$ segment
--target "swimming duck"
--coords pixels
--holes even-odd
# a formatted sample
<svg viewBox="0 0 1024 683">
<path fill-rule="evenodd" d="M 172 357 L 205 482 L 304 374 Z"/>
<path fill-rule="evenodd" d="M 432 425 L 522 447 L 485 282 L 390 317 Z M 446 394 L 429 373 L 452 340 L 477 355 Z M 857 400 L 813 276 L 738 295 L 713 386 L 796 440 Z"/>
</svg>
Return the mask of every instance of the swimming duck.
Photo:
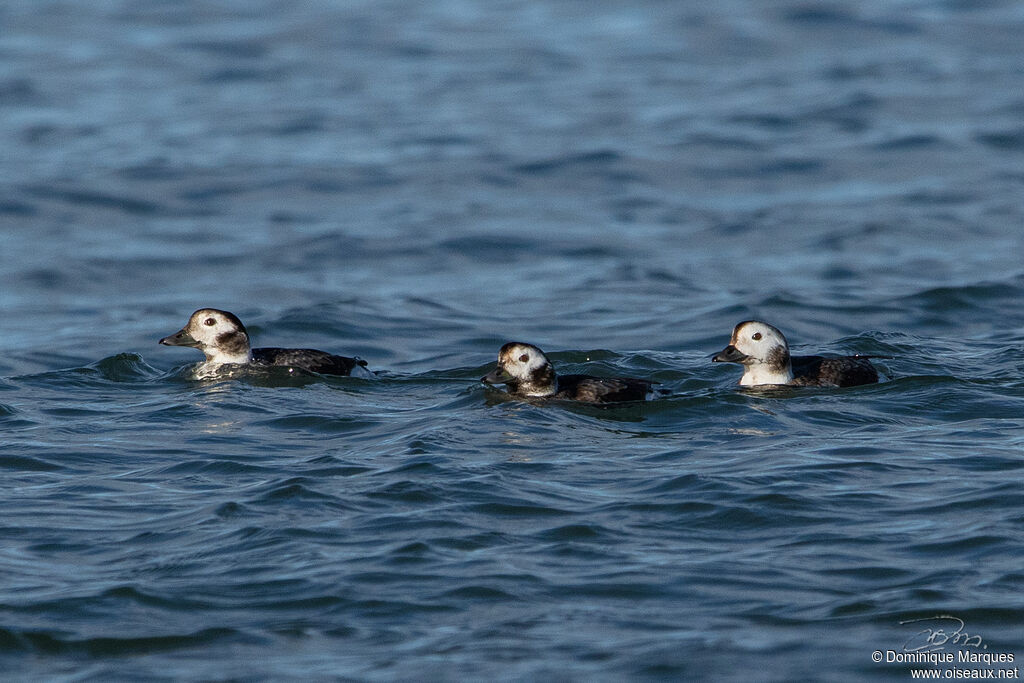
<svg viewBox="0 0 1024 683">
<path fill-rule="evenodd" d="M 237 316 L 227 311 L 203 307 L 193 313 L 185 327 L 176 333 L 158 340 L 160 344 L 171 346 L 184 346 L 197 348 L 205 354 L 204 370 L 211 370 L 226 364 L 251 364 L 265 366 L 288 366 L 324 374 L 369 377 L 375 376 L 366 367 L 366 362 L 357 358 L 335 355 L 315 349 L 251 348 L 247 330 Z"/>
<path fill-rule="evenodd" d="M 510 342 L 503 345 L 499 351 L 497 368 L 480 380 L 489 384 L 505 384 L 509 394 L 522 397 L 562 399 L 593 403 L 632 401 L 644 401 L 654 396 L 653 382 L 632 378 L 608 378 L 585 375 L 557 375 L 549 360 L 541 349 L 533 345 L 519 342 Z"/>
<path fill-rule="evenodd" d="M 744 373 L 739 382 L 742 386 L 780 385 L 799 386 L 822 386 L 845 387 L 874 383 L 878 382 L 878 373 L 867 357 L 858 355 L 837 357 L 809 356 L 791 356 L 786 338 L 775 326 L 759 321 L 745 321 L 738 324 L 734 329 L 729 345 L 712 357 L 712 362 L 734 362 L 744 366 Z"/>
</svg>

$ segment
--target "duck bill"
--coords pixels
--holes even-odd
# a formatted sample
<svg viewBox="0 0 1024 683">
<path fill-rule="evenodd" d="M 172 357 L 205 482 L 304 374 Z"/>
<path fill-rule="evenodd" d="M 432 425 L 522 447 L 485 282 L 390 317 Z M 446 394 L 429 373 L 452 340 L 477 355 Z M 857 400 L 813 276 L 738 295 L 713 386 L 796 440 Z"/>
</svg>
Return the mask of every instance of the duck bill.
<svg viewBox="0 0 1024 683">
<path fill-rule="evenodd" d="M 712 357 L 712 362 L 727 362 L 742 363 L 749 358 L 748 356 L 739 351 L 736 347 L 730 344 Z"/>
<path fill-rule="evenodd" d="M 174 334 L 163 338 L 158 341 L 161 345 L 175 346 L 198 347 L 200 343 L 192 337 L 185 329 L 183 329 Z"/>
<path fill-rule="evenodd" d="M 505 384 L 513 377 L 503 368 L 499 366 L 482 378 L 481 379 L 482 382 L 490 384 Z"/>
</svg>

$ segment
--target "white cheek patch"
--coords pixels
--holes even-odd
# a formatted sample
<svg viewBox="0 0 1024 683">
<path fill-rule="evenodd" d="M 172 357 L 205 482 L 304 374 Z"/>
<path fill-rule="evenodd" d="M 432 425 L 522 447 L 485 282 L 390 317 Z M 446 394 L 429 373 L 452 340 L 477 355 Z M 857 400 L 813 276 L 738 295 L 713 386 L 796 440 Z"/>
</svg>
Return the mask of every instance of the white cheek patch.
<svg viewBox="0 0 1024 683">
<path fill-rule="evenodd" d="M 502 360 L 502 365 L 509 374 L 518 379 L 524 380 L 528 380 L 532 377 L 533 372 L 545 366 L 546 362 L 542 354 L 532 349 L 520 347 L 513 347 Z M 526 361 L 521 360 L 524 355 L 528 357 Z"/>
<path fill-rule="evenodd" d="M 530 376 L 530 368 L 525 364 L 517 360 L 518 359 L 504 366 L 510 375 L 518 379 L 527 380 Z"/>
<path fill-rule="evenodd" d="M 213 341 L 211 337 L 206 334 L 206 328 L 200 328 L 202 329 L 190 331 L 190 335 L 204 347 L 211 346 Z"/>
<path fill-rule="evenodd" d="M 218 335 L 217 330 L 219 326 L 208 326 L 200 324 L 189 331 L 191 336 L 205 345 L 209 345 L 212 346 L 215 342 Z"/>
</svg>

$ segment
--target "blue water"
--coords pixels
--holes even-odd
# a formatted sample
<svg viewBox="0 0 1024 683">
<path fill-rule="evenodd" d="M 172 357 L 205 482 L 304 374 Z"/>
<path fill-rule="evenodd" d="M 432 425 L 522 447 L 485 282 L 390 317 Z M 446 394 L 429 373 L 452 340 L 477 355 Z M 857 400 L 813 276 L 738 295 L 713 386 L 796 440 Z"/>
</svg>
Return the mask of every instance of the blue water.
<svg viewBox="0 0 1024 683">
<path fill-rule="evenodd" d="M 971 637 L 943 650 L 1014 655 L 1016 667 L 1024 653 L 1024 122 L 1024 13 L 1017 2 L 553 2 L 103 1 L 86 3 L 9 0 L 0 9 L 0 470 L 0 669 L 5 680 L 909 680 L 912 664 L 871 661 L 953 621 L 901 623 L 951 614 Z M 191 379 L 195 350 L 157 346 L 201 305 L 233 310 L 261 346 L 308 346 L 365 358 L 382 375 L 375 381 L 262 371 L 210 382 Z M 796 351 L 877 354 L 886 382 L 846 390 L 739 391 L 739 367 L 708 362 L 740 320 L 757 317 L 783 328 Z M 654 378 L 671 397 L 614 408 L 520 402 L 479 383 L 506 340 L 539 344 L 561 371 Z"/>
</svg>

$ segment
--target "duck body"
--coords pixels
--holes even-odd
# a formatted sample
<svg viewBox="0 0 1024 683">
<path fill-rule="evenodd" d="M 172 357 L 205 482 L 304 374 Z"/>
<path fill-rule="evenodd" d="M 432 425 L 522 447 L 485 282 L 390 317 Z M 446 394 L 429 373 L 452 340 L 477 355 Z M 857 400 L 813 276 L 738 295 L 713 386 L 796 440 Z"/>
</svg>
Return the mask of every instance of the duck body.
<svg viewBox="0 0 1024 683">
<path fill-rule="evenodd" d="M 248 332 L 238 317 L 227 311 L 205 308 L 194 311 L 185 327 L 175 333 L 159 340 L 162 345 L 198 348 L 205 356 L 203 371 L 214 370 L 221 366 L 230 364 L 292 367 L 323 374 L 370 377 L 375 376 L 366 367 L 367 363 L 361 359 L 331 354 L 320 350 L 300 348 L 296 349 L 271 347 L 263 348 L 251 348 Z"/>
<path fill-rule="evenodd" d="M 847 387 L 875 383 L 879 381 L 878 373 L 867 356 L 851 356 L 829 357 L 815 355 L 809 356 L 791 356 L 786 338 L 781 331 L 769 324 L 758 321 L 744 321 L 735 326 L 729 345 L 712 357 L 712 362 L 731 362 L 741 364 L 744 368 L 744 373 L 739 382 L 741 386 L 785 385 L 790 386 Z"/>
<path fill-rule="evenodd" d="M 557 375 L 546 355 L 537 346 L 520 342 L 510 342 L 502 346 L 499 352 L 497 368 L 480 380 L 489 384 L 504 384 L 511 395 L 529 398 L 545 398 L 593 403 L 603 403 L 647 400 L 654 396 L 653 382 L 634 378 L 609 378 L 578 374 Z"/>
</svg>

